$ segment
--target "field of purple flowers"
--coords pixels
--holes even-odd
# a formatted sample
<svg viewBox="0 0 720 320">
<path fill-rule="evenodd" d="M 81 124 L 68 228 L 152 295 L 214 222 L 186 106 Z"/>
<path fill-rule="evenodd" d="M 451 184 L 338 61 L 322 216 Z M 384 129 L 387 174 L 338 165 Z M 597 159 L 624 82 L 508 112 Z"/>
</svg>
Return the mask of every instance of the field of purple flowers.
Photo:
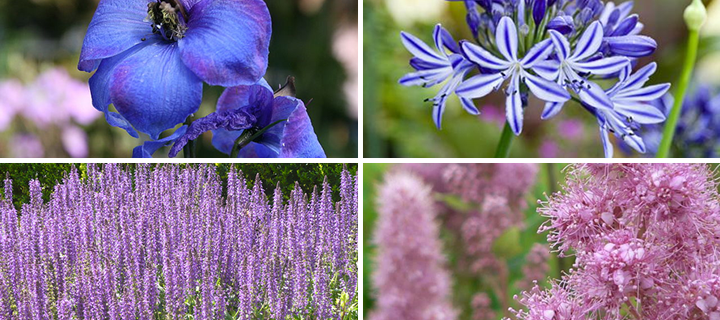
<svg viewBox="0 0 720 320">
<path fill-rule="evenodd" d="M 18 210 L 12 203 L 12 181 L 6 179 L 3 196 L 0 200 L 0 318 L 7 319 L 357 319 L 357 179 L 347 171 L 343 171 L 339 186 L 324 184 L 311 192 L 296 187 L 290 194 L 283 194 L 279 185 L 271 198 L 267 196 L 259 179 L 252 183 L 234 168 L 229 171 L 225 188 L 214 166 L 184 167 L 169 165 L 154 167 L 142 165 L 131 171 L 119 165 L 89 166 L 85 172 L 74 170 L 54 188 L 49 201 L 43 201 L 40 184 L 36 181 L 29 183 L 31 199 Z M 340 194 L 333 202 L 333 188 Z"/>
</svg>

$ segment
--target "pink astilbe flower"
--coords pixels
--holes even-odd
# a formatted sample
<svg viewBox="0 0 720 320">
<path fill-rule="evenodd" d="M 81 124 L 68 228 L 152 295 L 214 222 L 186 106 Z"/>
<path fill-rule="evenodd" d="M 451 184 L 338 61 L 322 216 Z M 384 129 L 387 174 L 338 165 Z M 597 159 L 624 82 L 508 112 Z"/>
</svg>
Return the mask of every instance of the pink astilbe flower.
<svg viewBox="0 0 720 320">
<path fill-rule="evenodd" d="M 538 232 L 549 231 L 548 239 L 562 256 L 575 251 L 576 261 L 572 270 L 550 289 L 543 291 L 536 287 L 517 299 L 527 310 L 512 310 L 518 319 L 558 320 L 563 319 L 706 319 L 715 320 L 720 318 L 717 299 L 720 295 L 720 270 L 718 263 L 720 256 L 717 249 L 720 245 L 720 210 L 717 184 L 707 166 L 696 164 L 626 164 L 622 165 L 577 165 L 570 168 L 568 181 L 563 191 L 552 196 L 538 211 L 549 219 Z"/>
<path fill-rule="evenodd" d="M 444 268 L 444 258 L 441 253 L 438 225 L 435 220 L 437 213 L 431 193 L 431 188 L 418 177 L 409 173 L 397 171 L 388 174 L 379 189 L 378 206 L 379 218 L 374 240 L 378 246 L 377 266 L 373 275 L 377 298 L 377 306 L 375 312 L 370 315 L 370 319 L 376 320 L 415 319 L 431 319 L 436 320 L 455 319 L 456 313 L 449 302 L 450 288 L 450 280 L 448 272 Z"/>
</svg>

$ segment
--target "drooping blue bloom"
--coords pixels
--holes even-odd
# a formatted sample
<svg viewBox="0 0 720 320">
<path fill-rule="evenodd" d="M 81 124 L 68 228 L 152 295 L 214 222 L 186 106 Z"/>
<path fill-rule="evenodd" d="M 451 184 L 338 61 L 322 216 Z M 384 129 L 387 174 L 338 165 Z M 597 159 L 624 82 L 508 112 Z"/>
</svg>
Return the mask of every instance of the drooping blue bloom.
<svg viewBox="0 0 720 320">
<path fill-rule="evenodd" d="M 612 157 L 614 148 L 610 142 L 609 133 L 611 132 L 628 145 L 640 153 L 646 153 L 647 149 L 643 140 L 638 134 L 642 125 L 651 125 L 664 122 L 666 118 L 664 112 L 651 104 L 666 94 L 670 87 L 670 84 L 659 84 L 645 87 L 646 83 L 657 68 L 656 63 L 651 63 L 632 74 L 632 69 L 628 64 L 620 74 L 620 81 L 606 92 L 613 105 L 612 109 L 593 108 L 587 104 L 582 104 L 597 116 L 600 127 L 601 135 L 606 157 Z"/>
<path fill-rule="evenodd" d="M 510 79 L 510 84 L 506 90 L 506 117 L 514 133 L 518 135 L 522 132 L 524 107 L 521 97 L 521 84 L 525 84 L 535 96 L 545 101 L 557 103 L 563 103 L 571 98 L 570 94 L 559 85 L 528 72 L 538 63 L 543 61 L 552 51 L 552 43 L 549 39 L 539 43 L 529 50 L 523 59 L 518 57 L 518 39 L 517 30 L 513 21 L 507 17 L 503 17 L 500 22 L 496 31 L 496 43 L 503 58 L 498 58 L 481 47 L 468 42 L 463 42 L 461 46 L 463 51 L 469 60 L 486 69 L 498 72 L 477 75 L 469 79 L 457 88 L 456 92 L 461 98 L 472 99 L 480 98 L 499 88 L 506 79 Z"/>
<path fill-rule="evenodd" d="M 176 156 L 189 141 L 195 139 L 208 130 L 213 132 L 213 144 L 219 151 L 230 155 L 239 138 L 249 138 L 256 133 L 262 133 L 255 139 L 251 141 L 245 141 L 245 145 L 239 150 L 238 156 L 246 158 L 325 158 L 325 153 L 318 140 L 304 104 L 302 100 L 287 96 L 275 96 L 265 80 L 250 86 L 239 86 L 226 89 L 219 99 L 216 112 L 193 122 L 183 136 L 176 140 L 174 145 L 170 152 L 170 157 Z M 261 130 L 271 125 L 267 131 L 261 132 Z"/>
<path fill-rule="evenodd" d="M 439 24 L 434 29 L 433 37 L 437 51 L 433 50 L 421 40 L 409 33 L 401 32 L 402 43 L 415 57 L 409 62 L 416 72 L 407 74 L 399 80 L 400 85 L 431 87 L 451 78 L 442 88 L 435 97 L 427 100 L 433 102 L 433 118 L 437 127 L 441 129 L 442 118 L 448 98 L 452 95 L 457 87 L 464 79 L 468 72 L 475 66 L 463 57 L 457 44 L 450 34 Z M 461 103 L 467 112 L 478 116 L 479 112 L 472 101 L 461 97 Z"/>
<path fill-rule="evenodd" d="M 97 70 L 90 80 L 94 108 L 105 113 L 108 123 L 126 130 L 134 137 L 138 137 L 136 130 L 147 134 L 157 141 L 162 132 L 176 126 L 197 110 L 201 101 L 203 83 L 222 86 L 252 85 L 262 78 L 266 71 L 271 29 L 270 15 L 264 1 L 258 0 L 101 0 L 86 34 L 78 66 L 80 70 L 90 72 Z M 112 103 L 119 113 L 108 110 Z"/>
</svg>

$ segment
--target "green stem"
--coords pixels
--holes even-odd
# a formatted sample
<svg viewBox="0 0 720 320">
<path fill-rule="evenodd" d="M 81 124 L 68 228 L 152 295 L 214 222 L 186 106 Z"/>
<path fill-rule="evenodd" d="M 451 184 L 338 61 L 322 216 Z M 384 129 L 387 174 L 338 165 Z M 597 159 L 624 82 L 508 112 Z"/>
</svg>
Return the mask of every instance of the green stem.
<svg viewBox="0 0 720 320">
<path fill-rule="evenodd" d="M 699 31 L 695 30 L 690 30 L 688 37 L 688 43 L 687 52 L 679 84 L 676 92 L 674 104 L 670 116 L 666 122 L 662 141 L 657 154 L 657 158 L 669 158 L 673 139 L 675 134 L 678 122 L 681 115 L 682 107 L 691 79 L 694 68 L 697 58 L 699 42 Z"/>
<path fill-rule="evenodd" d="M 509 158 L 511 145 L 514 137 L 515 136 L 508 122 L 506 122 L 503 132 L 496 151 L 495 158 Z"/>
</svg>

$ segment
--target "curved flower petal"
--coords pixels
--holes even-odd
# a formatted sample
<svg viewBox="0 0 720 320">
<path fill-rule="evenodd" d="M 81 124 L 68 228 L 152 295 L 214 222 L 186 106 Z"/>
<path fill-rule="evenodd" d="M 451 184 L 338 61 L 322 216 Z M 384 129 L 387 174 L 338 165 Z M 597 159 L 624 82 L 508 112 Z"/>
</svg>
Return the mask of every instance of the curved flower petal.
<svg viewBox="0 0 720 320">
<path fill-rule="evenodd" d="M 152 31 L 150 24 L 143 21 L 147 14 L 147 2 L 134 0 L 101 0 L 91 21 L 84 39 L 79 60 L 78 69 L 86 72 L 90 72 L 98 68 L 101 59 L 114 56 L 142 42 Z"/>
<path fill-rule="evenodd" d="M 555 82 L 527 73 L 525 73 L 524 76 L 526 81 L 525 82 L 532 93 L 538 98 L 547 102 L 566 102 L 571 98 L 570 94 L 565 89 Z"/>
<path fill-rule="evenodd" d="M 567 39 L 560 33 L 554 30 L 549 30 L 550 35 L 553 43 L 556 49 L 556 53 L 560 61 L 567 60 L 570 55 L 571 48 L 569 43 Z"/>
<path fill-rule="evenodd" d="M 511 128 L 516 135 L 520 135 L 522 131 L 524 118 L 522 102 L 521 96 L 519 90 L 519 76 L 515 75 L 512 80 L 512 87 L 509 89 L 513 91 L 507 93 L 506 104 L 506 117 L 509 124 Z"/>
<path fill-rule="evenodd" d="M 288 97 L 277 97 L 273 106 L 277 110 L 283 110 L 295 107 L 284 125 L 282 137 L 280 141 L 280 146 L 279 157 L 284 158 L 325 158 L 326 156 L 324 151 L 318 140 L 304 104 L 301 100 Z"/>
<path fill-rule="evenodd" d="M 474 99 L 481 98 L 493 91 L 497 89 L 504 79 L 500 72 L 495 74 L 482 74 L 474 76 L 465 81 L 460 85 L 457 88 L 455 92 L 459 97 L 463 98 Z"/>
<path fill-rule="evenodd" d="M 560 63 L 555 60 L 547 60 L 536 64 L 532 69 L 534 71 L 540 76 L 548 80 L 554 81 L 558 78 L 560 71 Z"/>
<path fill-rule="evenodd" d="M 216 130 L 212 130 L 213 135 L 212 140 L 212 145 L 219 151 L 228 155 L 230 155 L 236 140 L 242 135 L 243 131 L 232 131 L 224 129 L 218 129 Z"/>
<path fill-rule="evenodd" d="M 607 95 L 605 91 L 598 85 L 593 82 L 585 80 L 578 92 L 580 99 L 585 103 L 594 108 L 600 109 L 611 110 L 613 109 L 613 103 Z"/>
<path fill-rule="evenodd" d="M 607 127 L 604 123 L 600 122 L 600 133 L 606 159 L 607 158 L 613 158 L 614 154 L 614 148 L 611 142 L 610 141 L 609 132 Z"/>
<path fill-rule="evenodd" d="M 553 49 L 553 42 L 549 39 L 547 39 L 538 43 L 527 52 L 525 56 L 521 61 L 522 66 L 527 69 L 532 68 L 537 64 L 545 60 L 552 53 Z"/>
<path fill-rule="evenodd" d="M 510 62 L 501 59 L 496 57 L 481 47 L 472 43 L 468 42 L 464 42 L 460 45 L 463 51 L 470 61 L 484 68 L 495 70 L 504 70 L 509 68 Z"/>
<path fill-rule="evenodd" d="M 133 158 L 152 158 L 153 154 L 159 149 L 163 147 L 171 145 L 174 141 L 185 134 L 187 130 L 188 126 L 183 126 L 178 129 L 171 135 L 165 138 L 159 140 L 147 141 L 133 150 Z"/>
<path fill-rule="evenodd" d="M 267 69 L 270 37 L 272 30 L 270 15 L 267 7 L 262 0 L 201 0 L 189 10 L 190 19 L 185 37 L 178 41 L 182 61 L 202 80 L 210 85 L 231 86 L 254 84 L 263 77 Z"/>
<path fill-rule="evenodd" d="M 460 100 L 463 107 L 466 111 L 472 115 L 478 115 L 481 113 L 480 112 L 475 105 L 471 99 L 470 99 L 459 97 Z"/>
<path fill-rule="evenodd" d="M 562 109 L 564 105 L 564 102 L 548 102 L 547 104 L 546 102 L 541 118 L 543 120 L 547 120 L 559 114 Z"/>
<path fill-rule="evenodd" d="M 156 43 L 144 47 L 134 54 L 128 56 L 114 68 L 110 81 L 110 99 L 122 116 L 130 122 L 137 130 L 149 134 L 153 139 L 157 139 L 162 132 L 171 128 L 182 122 L 199 108 L 202 95 L 202 82 L 184 65 L 180 59 L 176 44 L 169 45 Z"/>
<path fill-rule="evenodd" d="M 496 30 L 496 45 L 501 54 L 505 57 L 507 61 L 517 61 L 518 39 L 517 29 L 511 18 L 504 16 L 506 17 L 501 18 Z"/>
<path fill-rule="evenodd" d="M 628 35 L 630 36 L 614 37 L 606 37 L 605 40 L 608 44 L 611 52 L 616 55 L 621 55 L 636 58 L 648 56 L 654 53 L 657 48 L 657 42 L 650 37 L 638 35 Z"/>
<path fill-rule="evenodd" d="M 642 124 L 656 124 L 664 122 L 667 119 L 664 113 L 655 107 L 649 104 L 636 103 L 621 103 L 615 102 L 614 107 L 616 112 L 626 117 L 635 122 Z"/>
<path fill-rule="evenodd" d="M 635 30 L 637 26 L 639 19 L 638 15 L 634 14 L 626 18 L 618 24 L 614 31 L 608 36 L 624 36 L 629 34 Z"/>
<path fill-rule="evenodd" d="M 399 84 L 406 86 L 416 86 L 421 85 L 429 87 L 436 85 L 444 81 L 453 74 L 453 70 L 450 66 L 445 68 L 431 69 L 410 73 L 404 76 L 399 80 Z"/>
<path fill-rule="evenodd" d="M 584 73 L 588 73 L 594 75 L 606 75 L 613 74 L 621 70 L 631 63 L 629 59 L 625 57 L 612 57 L 586 62 L 579 62 L 573 63 L 573 68 L 577 71 Z"/>
<path fill-rule="evenodd" d="M 589 26 L 580 38 L 577 43 L 575 51 L 570 59 L 574 61 L 579 61 L 587 58 L 594 54 L 598 51 L 602 44 L 603 38 L 603 29 L 601 23 L 596 21 Z"/>
<path fill-rule="evenodd" d="M 646 87 L 641 89 L 631 90 L 623 90 L 613 97 L 616 100 L 626 100 L 643 101 L 647 101 L 647 102 L 661 98 L 670 88 L 670 84 L 660 84 Z"/>
<path fill-rule="evenodd" d="M 441 65 L 447 65 L 447 61 L 440 56 L 428 46 L 428 45 L 418 38 L 411 34 L 401 31 L 401 40 L 406 49 L 416 57 L 426 62 Z"/>
<path fill-rule="evenodd" d="M 635 73 L 626 78 L 626 79 L 622 84 L 619 91 L 633 91 L 642 88 L 649 79 L 655 72 L 657 68 L 657 65 L 654 61 L 639 70 Z"/>
<path fill-rule="evenodd" d="M 447 57 L 448 55 L 445 50 L 446 48 L 452 52 L 456 54 L 460 52 L 457 44 L 454 39 L 447 30 L 443 28 L 441 24 L 437 24 L 434 30 L 433 36 L 436 46 L 437 50 L 443 55 Z"/>
</svg>

